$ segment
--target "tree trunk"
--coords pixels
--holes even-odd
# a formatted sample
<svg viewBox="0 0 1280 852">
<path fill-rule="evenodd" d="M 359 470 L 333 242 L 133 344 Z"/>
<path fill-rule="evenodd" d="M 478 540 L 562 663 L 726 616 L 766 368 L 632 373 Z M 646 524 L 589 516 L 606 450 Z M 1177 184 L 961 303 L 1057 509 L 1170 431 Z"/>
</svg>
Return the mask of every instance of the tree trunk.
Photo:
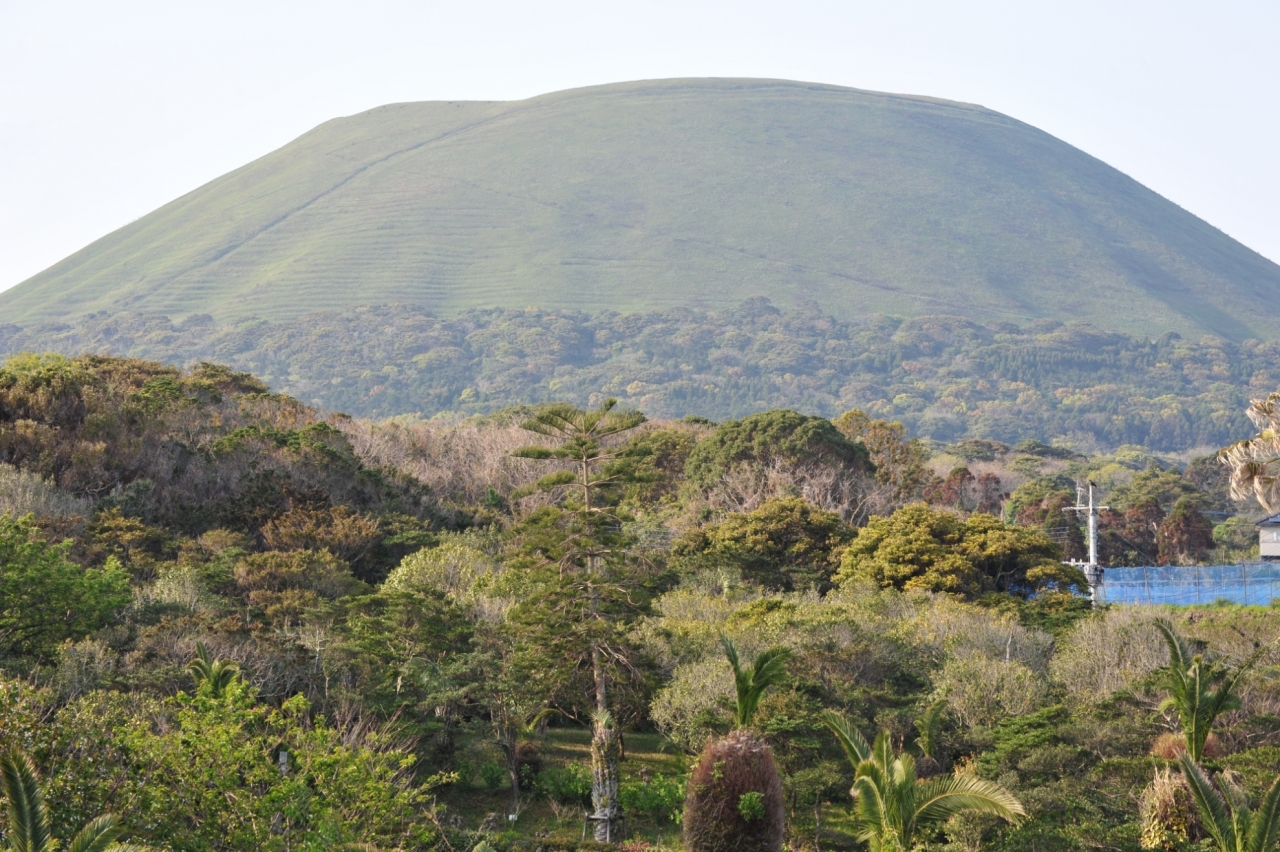
<svg viewBox="0 0 1280 852">
<path fill-rule="evenodd" d="M 593 736 L 591 744 L 592 768 L 592 792 L 594 839 L 599 842 L 616 842 L 620 840 L 621 814 L 618 803 L 619 789 L 619 766 L 621 759 L 621 738 L 614 721 L 607 710 L 607 700 L 602 662 L 599 648 L 594 648 L 592 654 L 593 670 L 595 681 L 597 710 L 593 722 Z"/>
</svg>

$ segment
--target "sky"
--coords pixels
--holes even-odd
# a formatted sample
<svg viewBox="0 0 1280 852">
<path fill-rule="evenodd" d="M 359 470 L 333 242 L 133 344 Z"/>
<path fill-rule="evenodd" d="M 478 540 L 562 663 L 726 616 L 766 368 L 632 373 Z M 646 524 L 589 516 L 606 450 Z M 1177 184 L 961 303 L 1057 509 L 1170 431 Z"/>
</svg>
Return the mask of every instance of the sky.
<svg viewBox="0 0 1280 852">
<path fill-rule="evenodd" d="M 1280 2 L 1094 0 L 993 2 L 936 0 L 720 2 L 506 2 L 221 0 L 217 3 L 112 1 L 0 0 L 0 291 L 18 283 L 94 240 L 184 193 L 290 141 L 321 122 L 386 103 L 423 100 L 517 99 L 562 89 L 627 80 L 703 76 L 783 78 L 974 102 L 1032 124 L 1106 161 L 1271 259 L 1280 261 L 1280 158 Z"/>
</svg>

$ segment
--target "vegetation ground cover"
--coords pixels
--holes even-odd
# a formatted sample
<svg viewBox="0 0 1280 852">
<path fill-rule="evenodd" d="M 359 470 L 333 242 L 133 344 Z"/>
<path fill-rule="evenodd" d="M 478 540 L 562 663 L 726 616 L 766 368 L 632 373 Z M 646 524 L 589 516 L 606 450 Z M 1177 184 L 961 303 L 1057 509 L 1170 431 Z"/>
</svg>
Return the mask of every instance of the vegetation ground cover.
<svg viewBox="0 0 1280 852">
<path fill-rule="evenodd" d="M 759 299 L 717 312 L 690 310 L 632 314 L 518 310 L 470 312 L 449 320 L 405 305 L 308 314 L 296 320 L 219 325 L 206 315 L 175 323 L 159 315 L 101 314 L 74 323 L 0 327 L 0 352 L 59 351 L 69 355 L 89 351 L 191 365 L 207 359 L 253 373 L 272 387 L 322 409 L 373 418 L 491 413 L 508 406 L 566 400 L 590 408 L 609 396 L 662 419 L 697 415 L 721 421 L 780 406 L 830 417 L 856 407 L 877 418 L 903 422 L 912 435 L 946 443 L 971 436 L 1014 444 L 1030 439 L 1091 454 L 1133 444 L 1168 453 L 1215 450 L 1247 432 L 1246 402 L 1279 384 L 1276 344 L 1164 335 L 1154 340 L 1073 323 L 977 324 L 950 315 L 903 320 L 878 315 L 845 322 L 817 311 L 782 311 Z"/>
<path fill-rule="evenodd" d="M 0 751 L 34 762 L 53 835 L 67 839 L 106 813 L 129 841 L 169 850 L 268 849 L 532 850 L 601 848 L 582 839 L 584 810 L 618 828 L 627 848 L 703 849 L 724 819 L 769 849 L 892 849 L 913 839 L 946 850 L 1225 849 L 1211 803 L 1262 826 L 1280 817 L 1265 797 L 1280 771 L 1280 609 L 1271 606 L 1089 609 L 1079 570 L 1061 563 L 1082 545 L 1080 526 L 1061 511 L 1079 478 L 1096 480 L 1112 509 L 1101 519 L 1104 560 L 1189 563 L 1254 546 L 1252 528 L 1218 518 L 1259 512 L 1247 495 L 1268 501 L 1273 465 L 1232 470 L 1209 456 L 1184 462 L 1133 447 L 1091 457 L 1045 443 L 965 439 L 934 448 L 910 437 L 902 425 L 851 410 L 834 419 L 779 409 L 728 421 L 650 420 L 627 406 L 540 406 L 457 422 L 372 422 L 323 413 L 268 389 L 253 375 L 206 363 L 189 368 L 104 356 L 20 355 L 0 366 Z M 866 810 L 874 795 L 910 806 L 918 790 L 979 792 L 1003 809 L 922 810 L 911 824 Z M 11 844 L 20 820 L 0 813 L 0 837 Z M 866 740 L 865 754 L 848 754 L 851 731 Z M 843 741 L 832 734 L 832 713 L 848 727 Z"/>
</svg>

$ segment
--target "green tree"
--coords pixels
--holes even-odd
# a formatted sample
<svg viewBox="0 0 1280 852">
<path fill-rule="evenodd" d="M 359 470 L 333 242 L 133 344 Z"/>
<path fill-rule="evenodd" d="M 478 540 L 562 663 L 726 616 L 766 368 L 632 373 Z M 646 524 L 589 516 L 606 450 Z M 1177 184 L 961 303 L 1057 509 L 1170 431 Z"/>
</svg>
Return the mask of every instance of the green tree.
<svg viewBox="0 0 1280 852">
<path fill-rule="evenodd" d="M 905 426 L 901 423 L 872 418 L 859 409 L 850 409 L 835 419 L 832 424 L 850 440 L 864 445 L 875 468 L 875 481 L 887 489 L 887 503 L 892 507 L 920 497 L 920 493 L 933 475 L 928 465 L 929 450 L 920 440 L 907 437 Z"/>
<path fill-rule="evenodd" d="M 1202 653 L 1193 654 L 1187 643 L 1168 619 L 1157 619 L 1155 625 L 1165 641 L 1169 654 L 1169 664 L 1164 671 L 1163 683 L 1170 695 L 1160 704 L 1160 710 L 1174 709 L 1178 715 L 1186 745 L 1186 751 L 1197 764 L 1203 759 L 1205 744 L 1215 720 L 1223 713 L 1240 707 L 1240 700 L 1235 691 L 1236 685 L 1257 657 L 1257 651 L 1249 662 L 1232 671 L 1205 659 Z"/>
<path fill-rule="evenodd" d="M 843 717 L 828 710 L 822 720 L 834 734 L 854 766 L 855 778 L 851 791 L 860 840 L 867 843 L 871 852 L 909 852 L 917 848 L 918 839 L 953 816 L 962 813 L 988 813 L 1015 822 L 1027 815 L 1021 804 L 1010 792 L 997 784 L 971 776 L 939 777 L 922 781 L 917 779 L 914 759 L 908 754 L 895 755 L 887 732 L 883 732 L 871 746 Z"/>
<path fill-rule="evenodd" d="M 26 754 L 13 749 L 0 757 L 0 780 L 7 803 L 8 818 L 6 852 L 55 852 L 61 845 L 52 835 L 49 817 L 35 768 Z M 146 847 L 114 843 L 122 831 L 113 815 L 104 815 L 88 823 L 72 840 L 66 848 L 68 852 L 142 852 Z"/>
<path fill-rule="evenodd" d="M 785 497 L 768 501 L 750 513 L 730 513 L 722 521 L 688 532 L 672 544 L 672 566 L 686 574 L 705 568 L 740 572 L 743 579 L 775 591 L 806 590 L 814 588 L 823 593 L 830 589 L 832 577 L 839 565 L 839 554 L 857 533 L 834 513 L 824 511 L 797 497 Z"/>
<path fill-rule="evenodd" d="M 705 490 L 713 488 L 739 465 L 767 465 L 775 461 L 791 464 L 819 464 L 868 471 L 873 468 L 867 448 L 863 444 L 852 441 L 839 431 L 829 420 L 779 408 L 723 423 L 710 435 L 698 442 L 690 453 L 685 467 L 686 479 L 695 487 Z"/>
<path fill-rule="evenodd" d="M 1216 787 L 1207 777 L 1188 751 L 1179 755 L 1178 762 L 1201 816 L 1201 824 L 1219 852 L 1273 852 L 1280 843 L 1280 776 L 1273 782 L 1256 811 L 1250 809 L 1246 795 L 1228 784 L 1220 782 Z"/>
<path fill-rule="evenodd" d="M 224 698 L 227 689 L 239 676 L 239 667 L 236 663 L 213 658 L 204 642 L 197 642 L 197 657 L 188 664 L 187 669 L 193 679 L 198 693 L 205 694 L 214 699 Z"/>
<path fill-rule="evenodd" d="M 742 667 L 736 645 L 728 636 L 722 634 L 720 640 L 734 675 L 736 696 L 734 725 L 739 729 L 749 728 L 762 697 L 769 688 L 785 681 L 787 675 L 786 664 L 791 654 L 789 649 L 781 647 L 772 648 L 761 653 L 749 667 Z"/>
<path fill-rule="evenodd" d="M 46 543 L 30 517 L 17 519 L 0 514 L 0 647 L 14 654 L 45 657 L 65 639 L 79 639 L 107 623 L 115 611 L 127 605 L 132 598 L 127 574 L 115 559 L 109 559 L 103 568 L 83 568 L 68 560 L 69 543 L 54 545 Z"/>
<path fill-rule="evenodd" d="M 616 839 L 621 814 L 617 796 L 620 782 L 621 739 L 608 697 L 609 663 L 624 658 L 616 624 L 631 603 L 631 577 L 626 564 L 626 538 L 619 533 L 622 519 L 611 504 L 624 486 L 640 481 L 636 456 L 622 447 L 621 438 L 646 420 L 640 411 L 616 411 L 616 400 L 609 399 L 590 412 L 564 404 L 549 405 L 521 424 L 524 429 L 545 437 L 553 444 L 524 447 L 512 453 L 516 457 L 559 462 L 562 468 L 541 478 L 536 485 L 537 490 L 568 492 L 563 508 L 538 514 L 518 532 L 530 532 L 525 549 L 537 554 L 534 564 L 555 565 L 559 576 L 545 586 L 546 592 L 514 615 L 529 627 L 559 635 L 557 642 L 578 646 L 565 655 L 572 660 L 584 649 L 589 656 L 594 699 L 592 731 L 594 832 L 597 840 Z"/>
<path fill-rule="evenodd" d="M 1025 596 L 1040 589 L 1055 588 L 1066 590 L 1084 588 L 1085 582 L 1080 570 L 1061 564 L 1059 550 L 1042 531 L 1007 525 L 990 515 L 976 514 L 964 520 L 920 503 L 906 506 L 888 517 L 873 518 L 844 552 L 836 581 L 839 585 L 869 579 L 884 588 L 917 589 L 975 597 L 992 591 Z"/>
</svg>

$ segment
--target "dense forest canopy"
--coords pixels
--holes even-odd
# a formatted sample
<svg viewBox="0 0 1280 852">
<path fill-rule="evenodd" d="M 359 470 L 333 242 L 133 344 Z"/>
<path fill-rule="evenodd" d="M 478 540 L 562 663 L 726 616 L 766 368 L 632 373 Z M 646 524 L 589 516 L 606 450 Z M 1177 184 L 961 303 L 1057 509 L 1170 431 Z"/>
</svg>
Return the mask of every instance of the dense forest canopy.
<svg viewBox="0 0 1280 852">
<path fill-rule="evenodd" d="M 875 315 L 847 322 L 813 311 L 778 310 L 761 298 L 724 311 L 675 310 L 634 314 L 523 310 L 471 311 L 446 319 L 407 305 L 312 313 L 295 320 L 218 325 L 206 315 L 174 322 L 160 315 L 96 314 L 72 324 L 0 325 L 0 353 L 25 351 L 98 352 L 190 365 L 209 359 L 252 373 L 271 387 L 321 409 L 374 418 L 489 413 L 514 405 L 563 400 L 590 407 L 612 396 L 657 418 L 696 415 L 721 420 L 781 407 L 832 418 L 855 407 L 878 419 L 902 422 L 913 435 L 947 443 L 971 436 L 1016 444 L 1030 438 L 1095 453 L 1134 443 L 1161 452 L 1217 449 L 1247 432 L 1246 401 L 1280 385 L 1280 344 L 1205 338 L 1190 341 L 1172 333 L 1153 340 L 1052 320 L 984 325 L 951 316 L 898 319 Z"/>
<path fill-rule="evenodd" d="M 21 355 L 0 365 L 0 746 L 7 797 L 29 805 L 0 815 L 5 843 L 44 819 L 58 838 L 98 829 L 159 849 L 563 850 L 597 848 L 711 850 L 727 836 L 742 849 L 888 849 L 905 839 L 951 850 L 1179 849 L 1216 839 L 1218 812 L 1271 820 L 1263 795 L 1280 772 L 1275 666 L 1280 664 L 1280 609 L 1259 607 L 1089 609 L 1082 572 L 1062 560 L 1083 554 L 1074 483 L 1094 480 L 1111 506 L 1099 521 L 1106 564 L 1191 564 L 1221 553 L 1255 555 L 1254 505 L 1232 498 L 1231 470 L 1210 455 L 1183 462 L 1131 445 L 1093 456 L 1040 440 L 920 442 L 901 423 L 853 408 L 831 419 L 777 407 L 737 419 L 657 419 L 626 403 L 528 405 L 459 419 L 370 421 L 319 411 L 236 369 L 203 362 L 184 369 L 114 356 Z M 880 795 L 896 803 L 878 816 L 865 804 Z"/>
</svg>

